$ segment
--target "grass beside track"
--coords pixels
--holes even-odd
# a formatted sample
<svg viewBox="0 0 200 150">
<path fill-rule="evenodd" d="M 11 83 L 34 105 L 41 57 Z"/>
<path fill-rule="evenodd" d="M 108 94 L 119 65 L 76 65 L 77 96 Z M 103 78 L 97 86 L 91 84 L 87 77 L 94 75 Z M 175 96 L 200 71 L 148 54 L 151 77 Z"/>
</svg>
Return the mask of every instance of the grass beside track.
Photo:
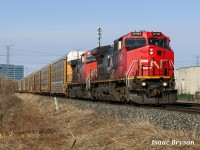
<svg viewBox="0 0 200 150">
<path fill-rule="evenodd" d="M 52 98 L 29 94 L 11 94 L 1 93 L 0 102 L 1 113 L 0 128 L 0 149 L 40 149 L 44 150 L 55 149 L 80 149 L 84 150 L 93 149 L 137 149 L 190 149 L 192 150 L 200 148 L 200 137 L 193 132 L 193 134 L 180 131 L 175 132 L 168 130 L 164 130 L 155 126 L 147 121 L 146 120 L 138 122 L 130 119 L 116 118 L 111 117 L 98 114 L 93 110 L 89 109 L 81 109 L 72 104 L 63 103 L 59 103 L 59 112 L 54 111 L 54 103 Z M 152 145 L 152 140 L 167 141 L 176 140 L 183 141 L 194 140 L 194 145 L 185 146 L 171 145 Z"/>
</svg>

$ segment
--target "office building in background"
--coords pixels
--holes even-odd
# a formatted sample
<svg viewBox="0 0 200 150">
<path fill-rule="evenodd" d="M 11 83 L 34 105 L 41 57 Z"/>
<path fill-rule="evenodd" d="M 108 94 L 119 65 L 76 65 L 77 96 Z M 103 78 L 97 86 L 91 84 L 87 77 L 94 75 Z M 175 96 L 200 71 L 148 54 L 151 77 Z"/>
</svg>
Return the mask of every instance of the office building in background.
<svg viewBox="0 0 200 150">
<path fill-rule="evenodd" d="M 11 65 L 4 64 L 0 64 L 0 78 L 3 79 L 9 80 L 13 80 L 17 81 L 22 79 L 24 76 L 24 66 L 22 65 L 13 65 L 9 64 Z"/>
</svg>

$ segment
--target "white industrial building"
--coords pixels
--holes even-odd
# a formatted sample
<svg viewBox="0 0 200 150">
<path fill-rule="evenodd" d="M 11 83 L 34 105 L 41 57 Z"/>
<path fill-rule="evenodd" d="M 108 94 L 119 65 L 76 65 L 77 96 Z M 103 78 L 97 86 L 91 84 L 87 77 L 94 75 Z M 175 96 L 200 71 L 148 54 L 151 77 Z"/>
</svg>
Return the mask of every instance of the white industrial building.
<svg viewBox="0 0 200 150">
<path fill-rule="evenodd" d="M 200 66 L 190 66 L 192 67 L 187 67 L 181 68 L 175 71 L 177 72 L 175 73 L 176 79 L 176 85 L 178 92 L 179 95 L 184 94 L 191 95 L 195 95 L 199 93 L 200 93 Z"/>
</svg>

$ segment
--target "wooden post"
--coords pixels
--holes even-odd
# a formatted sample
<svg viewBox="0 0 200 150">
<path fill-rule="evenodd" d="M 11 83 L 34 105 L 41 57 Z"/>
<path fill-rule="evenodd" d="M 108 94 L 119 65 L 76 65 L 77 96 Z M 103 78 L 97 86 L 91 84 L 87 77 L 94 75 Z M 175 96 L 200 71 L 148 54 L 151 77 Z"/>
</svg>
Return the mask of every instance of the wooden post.
<svg viewBox="0 0 200 150">
<path fill-rule="evenodd" d="M 55 109 L 54 107 L 55 111 L 59 111 L 59 109 L 57 99 L 58 98 L 54 97 Z"/>
</svg>

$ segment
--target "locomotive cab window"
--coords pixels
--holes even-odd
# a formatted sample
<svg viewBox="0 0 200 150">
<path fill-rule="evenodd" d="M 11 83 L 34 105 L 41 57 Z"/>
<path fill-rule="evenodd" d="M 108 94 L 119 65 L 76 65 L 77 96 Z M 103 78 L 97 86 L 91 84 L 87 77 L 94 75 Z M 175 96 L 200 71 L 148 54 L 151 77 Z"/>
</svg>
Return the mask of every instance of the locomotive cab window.
<svg viewBox="0 0 200 150">
<path fill-rule="evenodd" d="M 88 63 L 96 61 L 95 57 L 91 55 L 87 55 L 86 58 L 86 63 Z"/>
<path fill-rule="evenodd" d="M 149 38 L 149 45 L 156 45 L 163 48 L 169 48 L 167 39 L 163 38 Z"/>
<path fill-rule="evenodd" d="M 130 39 L 126 39 L 125 42 L 125 47 L 128 49 L 126 50 L 130 50 L 138 48 L 145 46 L 146 46 L 146 39 L 144 38 L 128 38 Z"/>
</svg>

